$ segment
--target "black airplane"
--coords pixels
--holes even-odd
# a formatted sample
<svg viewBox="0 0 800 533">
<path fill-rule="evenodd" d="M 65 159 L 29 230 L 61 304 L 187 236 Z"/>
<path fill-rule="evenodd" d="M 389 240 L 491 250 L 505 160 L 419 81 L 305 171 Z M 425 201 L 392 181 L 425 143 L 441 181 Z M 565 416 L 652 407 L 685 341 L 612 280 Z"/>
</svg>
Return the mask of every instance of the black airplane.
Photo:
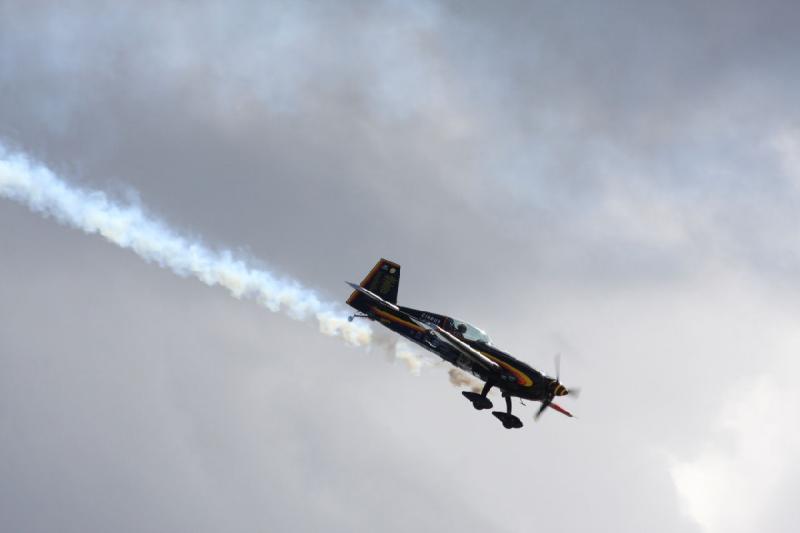
<svg viewBox="0 0 800 533">
<path fill-rule="evenodd" d="M 493 410 L 492 414 L 500 420 L 506 429 L 519 428 L 523 425 L 519 418 L 512 414 L 511 397 L 542 402 L 535 416 L 537 418 L 549 407 L 572 418 L 571 413 L 552 401 L 557 396 L 576 395 L 577 389 L 570 390 L 560 383 L 558 377 L 558 359 L 556 359 L 557 375 L 555 379 L 545 375 L 493 346 L 490 339 L 485 332 L 465 322 L 440 314 L 398 306 L 397 301 L 400 273 L 400 265 L 382 258 L 359 285 L 347 282 L 354 290 L 346 302 L 359 312 L 349 317 L 350 322 L 355 318 L 366 318 L 376 321 L 413 342 L 438 355 L 447 362 L 470 373 L 485 383 L 481 393 L 467 391 L 461 392 L 477 410 L 491 409 L 494 405 L 487 396 L 492 386 L 500 389 L 506 403 L 506 412 Z"/>
</svg>

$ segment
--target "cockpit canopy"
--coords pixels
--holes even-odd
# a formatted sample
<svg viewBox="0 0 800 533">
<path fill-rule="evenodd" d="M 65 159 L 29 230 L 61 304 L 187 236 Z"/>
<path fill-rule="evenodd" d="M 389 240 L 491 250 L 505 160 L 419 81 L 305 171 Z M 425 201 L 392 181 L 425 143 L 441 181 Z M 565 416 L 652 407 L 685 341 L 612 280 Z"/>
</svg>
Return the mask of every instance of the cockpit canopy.
<svg viewBox="0 0 800 533">
<path fill-rule="evenodd" d="M 453 319 L 454 328 L 458 331 L 464 330 L 462 334 L 463 338 L 467 340 L 481 342 L 485 344 L 491 344 L 491 339 L 484 331 L 468 323 L 455 319 Z"/>
</svg>

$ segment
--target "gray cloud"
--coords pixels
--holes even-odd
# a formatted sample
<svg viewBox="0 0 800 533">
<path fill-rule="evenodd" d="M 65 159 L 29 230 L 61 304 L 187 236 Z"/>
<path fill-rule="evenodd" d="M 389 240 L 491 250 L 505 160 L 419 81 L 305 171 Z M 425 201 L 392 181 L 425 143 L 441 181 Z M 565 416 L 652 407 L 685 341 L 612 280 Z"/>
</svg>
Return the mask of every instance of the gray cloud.
<svg viewBox="0 0 800 533">
<path fill-rule="evenodd" d="M 333 299 L 345 298 L 343 279 L 358 278 L 382 254 L 404 264 L 402 303 L 453 313 L 487 328 L 497 344 L 546 371 L 561 350 L 566 382 L 584 385 L 576 422 L 549 416 L 519 433 L 501 432 L 495 421 L 469 410 L 440 368 L 415 377 L 295 323 L 144 264 L 102 242 L 42 221 L 12 203 L 0 206 L 0 317 L 0 456 L 0 518 L 12 530 L 442 530 L 699 530 L 692 495 L 673 482 L 677 464 L 714 477 L 703 461 L 720 459 L 769 496 L 769 505 L 747 507 L 748 517 L 775 517 L 773 531 L 792 525 L 788 494 L 797 481 L 793 470 L 773 479 L 749 470 L 748 438 L 765 430 L 756 416 L 725 441 L 714 428 L 760 378 L 773 383 L 778 398 L 791 398 L 792 385 L 775 377 L 794 374 L 797 248 L 792 230 L 797 221 L 797 10 L 791 2 L 639 4 L 356 2 L 327 7 L 311 3 L 96 3 L 4 2 L 0 6 L 0 136 L 76 182 L 140 201 L 170 224 L 213 245 L 233 246 L 273 270 L 291 274 Z M 799 407 L 790 399 L 778 407 L 792 439 Z M 777 465 L 791 464 L 794 456 L 775 450 Z M 704 529 L 721 532 L 726 524 L 712 521 Z M 749 502 L 747 487 L 732 495 Z"/>
</svg>

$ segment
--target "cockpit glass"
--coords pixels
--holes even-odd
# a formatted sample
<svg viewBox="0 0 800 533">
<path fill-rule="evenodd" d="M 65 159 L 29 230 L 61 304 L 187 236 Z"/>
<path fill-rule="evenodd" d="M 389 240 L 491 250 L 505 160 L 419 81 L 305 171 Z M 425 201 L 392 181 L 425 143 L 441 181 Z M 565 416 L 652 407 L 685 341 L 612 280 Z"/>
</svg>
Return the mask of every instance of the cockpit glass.
<svg viewBox="0 0 800 533">
<path fill-rule="evenodd" d="M 468 323 L 454 319 L 453 321 L 456 331 L 463 331 L 462 335 L 464 339 L 472 341 L 481 342 L 485 344 L 491 344 L 491 340 L 487 334 L 482 330 Z"/>
</svg>

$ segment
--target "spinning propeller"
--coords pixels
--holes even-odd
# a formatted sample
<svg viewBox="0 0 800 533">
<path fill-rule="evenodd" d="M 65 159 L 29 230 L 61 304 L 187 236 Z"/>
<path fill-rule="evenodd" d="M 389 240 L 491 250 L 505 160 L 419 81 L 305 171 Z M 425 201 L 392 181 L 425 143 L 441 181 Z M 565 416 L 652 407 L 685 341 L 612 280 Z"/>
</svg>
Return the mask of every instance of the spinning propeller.
<svg viewBox="0 0 800 533">
<path fill-rule="evenodd" d="M 579 389 L 575 388 L 569 389 L 563 386 L 560 382 L 560 360 L 561 358 L 560 353 L 555 356 L 556 379 L 551 385 L 551 389 L 546 398 L 536 413 L 533 419 L 538 420 L 542 413 L 549 407 L 554 409 L 569 417 L 574 417 L 571 413 L 557 404 L 553 403 L 554 396 L 562 396 L 571 395 L 577 398 L 579 394 Z"/>
</svg>

